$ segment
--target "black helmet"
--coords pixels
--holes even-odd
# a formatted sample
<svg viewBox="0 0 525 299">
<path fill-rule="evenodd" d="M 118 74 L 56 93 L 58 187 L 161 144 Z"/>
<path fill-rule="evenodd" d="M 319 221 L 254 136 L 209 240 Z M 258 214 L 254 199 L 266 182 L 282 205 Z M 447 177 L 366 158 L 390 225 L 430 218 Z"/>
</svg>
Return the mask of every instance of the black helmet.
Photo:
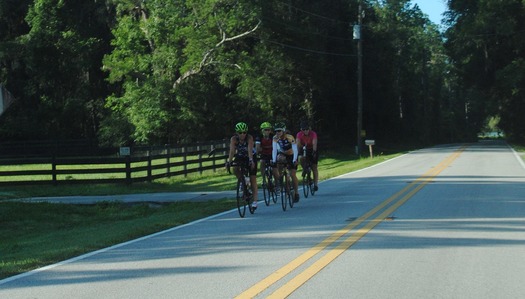
<svg viewBox="0 0 525 299">
<path fill-rule="evenodd" d="M 286 131 L 286 125 L 282 122 L 277 122 L 276 124 L 275 122 L 274 129 L 276 131 L 280 131 L 278 130 Z"/>
<path fill-rule="evenodd" d="M 309 129 L 310 127 L 310 126 L 308 122 L 309 121 L 304 120 L 300 122 L 300 128 L 301 130 L 305 129 Z"/>
</svg>

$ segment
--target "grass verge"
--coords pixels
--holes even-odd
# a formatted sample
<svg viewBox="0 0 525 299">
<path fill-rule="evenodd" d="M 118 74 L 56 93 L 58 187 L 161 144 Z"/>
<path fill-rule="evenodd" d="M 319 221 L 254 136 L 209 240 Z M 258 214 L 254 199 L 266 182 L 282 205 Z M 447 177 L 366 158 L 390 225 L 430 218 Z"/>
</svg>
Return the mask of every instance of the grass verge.
<svg viewBox="0 0 525 299">
<path fill-rule="evenodd" d="M 159 180 L 152 183 L 136 184 L 129 186 L 117 185 L 47 186 L 0 188 L 0 235 L 2 239 L 0 246 L 0 279 L 21 273 L 92 251 L 167 229 L 231 209 L 235 206 L 233 198 L 207 202 L 178 202 L 153 207 L 147 204 L 131 205 L 120 202 L 105 202 L 94 205 L 80 205 L 9 202 L 3 199 L 34 197 L 78 195 L 101 195 L 190 191 L 218 191 L 231 189 L 235 182 L 233 177 L 222 170 L 186 177 L 177 177 Z M 372 158 L 359 158 L 344 152 L 323 155 L 319 163 L 320 181 L 379 163 L 400 155 L 400 153 L 379 156 Z"/>
</svg>

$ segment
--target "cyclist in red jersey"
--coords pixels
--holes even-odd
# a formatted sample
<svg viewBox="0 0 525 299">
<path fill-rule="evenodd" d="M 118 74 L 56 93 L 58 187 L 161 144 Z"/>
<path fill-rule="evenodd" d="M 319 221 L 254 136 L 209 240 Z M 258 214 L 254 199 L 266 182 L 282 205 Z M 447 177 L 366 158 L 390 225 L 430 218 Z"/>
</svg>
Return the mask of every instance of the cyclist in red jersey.
<svg viewBox="0 0 525 299">
<path fill-rule="evenodd" d="M 300 162 L 303 169 L 303 176 L 305 175 L 304 170 L 305 158 L 310 159 L 314 180 L 314 191 L 318 191 L 318 157 L 317 150 L 318 138 L 316 132 L 312 130 L 307 121 L 302 121 L 300 125 L 301 131 L 297 133 L 296 137 L 298 149 L 299 150 Z M 306 157 L 303 157 L 303 147 L 306 146 Z"/>
<path fill-rule="evenodd" d="M 298 184 L 298 180 L 296 174 L 297 167 L 298 163 L 298 154 L 297 145 L 295 139 L 292 135 L 286 133 L 286 127 L 284 123 L 276 123 L 274 127 L 275 135 L 273 139 L 272 158 L 272 163 L 280 162 L 285 163 L 289 166 L 290 172 L 295 190 L 296 190 L 294 202 L 299 202 Z M 279 167 L 273 167 L 274 174 L 274 178 L 278 179 L 280 176 Z M 281 188 L 284 186 L 280 186 Z"/>
<path fill-rule="evenodd" d="M 235 128 L 236 134 L 230 138 L 230 147 L 229 156 L 225 166 L 228 170 L 234 160 L 240 163 L 247 163 L 249 167 L 250 182 L 252 190 L 253 198 L 252 208 L 257 209 L 258 194 L 256 173 L 257 175 L 257 164 L 256 157 L 254 157 L 254 140 L 252 135 L 248 134 L 248 127 L 246 123 L 242 122 L 236 124 Z M 242 176 L 237 165 L 234 169 L 234 173 L 238 179 Z"/>
<path fill-rule="evenodd" d="M 261 136 L 256 136 L 256 144 L 257 152 L 260 158 L 260 167 L 261 175 L 264 176 L 265 168 L 266 168 L 266 164 L 271 162 L 272 156 L 272 150 L 273 144 L 272 125 L 268 122 L 263 122 L 260 126 L 261 132 Z"/>
</svg>

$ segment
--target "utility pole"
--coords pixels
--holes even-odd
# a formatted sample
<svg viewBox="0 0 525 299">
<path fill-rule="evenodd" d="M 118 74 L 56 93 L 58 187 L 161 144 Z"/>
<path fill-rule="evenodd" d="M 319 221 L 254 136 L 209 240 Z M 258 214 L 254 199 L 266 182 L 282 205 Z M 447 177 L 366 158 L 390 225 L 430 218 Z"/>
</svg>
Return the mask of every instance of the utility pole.
<svg viewBox="0 0 525 299">
<path fill-rule="evenodd" d="M 360 0 L 358 6 L 358 25 L 354 25 L 354 39 L 357 40 L 357 59 L 358 67 L 357 71 L 358 75 L 357 86 L 357 96 L 358 100 L 357 111 L 357 142 L 356 153 L 359 157 L 361 155 L 362 141 L 361 133 L 362 131 L 362 121 L 363 108 L 362 77 L 362 39 L 361 35 L 362 19 L 362 1 Z"/>
</svg>

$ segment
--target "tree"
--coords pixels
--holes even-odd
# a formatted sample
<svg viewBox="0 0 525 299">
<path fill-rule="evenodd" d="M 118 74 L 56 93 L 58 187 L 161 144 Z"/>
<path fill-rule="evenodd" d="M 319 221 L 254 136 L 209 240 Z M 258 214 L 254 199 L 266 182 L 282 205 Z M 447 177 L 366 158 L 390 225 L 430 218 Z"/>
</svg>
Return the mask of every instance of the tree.
<svg viewBox="0 0 525 299">
<path fill-rule="evenodd" d="M 525 43 L 522 37 L 525 23 L 525 2 L 518 0 L 507 0 L 503 1 L 491 0 L 470 1 L 462 0 L 450 0 L 449 4 L 450 10 L 447 16 L 450 26 L 446 33 L 447 37 L 446 47 L 454 65 L 457 69 L 466 90 L 471 94 L 476 94 L 475 98 L 470 99 L 470 106 L 475 107 L 469 114 L 469 120 L 479 131 L 485 124 L 487 119 L 493 116 L 500 116 L 500 125 L 507 135 L 521 141 L 525 141 L 525 120 L 521 117 L 525 112 L 524 80 L 522 75 L 525 71 L 522 54 L 525 49 Z"/>
<path fill-rule="evenodd" d="M 445 115 L 450 115 L 447 110 L 450 106 L 444 104 L 445 99 L 443 89 L 447 61 L 442 46 L 441 36 L 437 28 L 426 18 L 418 7 L 407 0 L 390 0 L 388 1 L 375 1 L 366 15 L 365 68 L 365 82 L 369 83 L 365 91 L 367 102 L 365 106 L 366 124 L 376 138 L 393 141 L 418 142 L 429 144 L 437 142 L 450 135 L 443 133 L 449 130 L 443 120 Z"/>
<path fill-rule="evenodd" d="M 26 138 L 42 139 L 55 138 L 95 138 L 107 86 L 103 82 L 99 65 L 102 54 L 107 50 L 108 31 L 107 22 L 110 12 L 104 4 L 98 1 L 83 1 L 74 3 L 56 0 L 36 0 L 29 6 L 24 24 L 19 28 L 28 28 L 28 32 L 13 30 L 8 42 L 12 50 L 7 53 L 7 58 L 13 62 L 11 68 L 6 76 L 11 90 L 20 101 L 5 120 L 4 134 L 13 139 Z"/>
<path fill-rule="evenodd" d="M 206 128 L 202 126 L 205 119 L 209 119 L 209 111 L 214 108 L 224 111 L 220 106 L 236 108 L 229 99 L 216 95 L 226 94 L 233 79 L 223 76 L 239 68 L 243 61 L 248 55 L 250 44 L 243 41 L 258 29 L 257 12 L 250 2 L 234 1 L 117 1 L 117 25 L 114 29 L 113 52 L 104 58 L 104 68 L 109 71 L 110 82 L 121 84 L 123 91 L 110 97 L 108 103 L 115 113 L 124 115 L 135 128 L 133 137 L 136 142 L 157 142 L 164 139 L 169 131 L 169 140 L 176 141 L 190 140 L 198 130 L 206 135 Z M 218 103 L 219 99 L 227 100 L 224 104 Z M 216 93 L 207 94 L 208 90 Z M 205 78 L 207 84 L 202 84 Z"/>
</svg>

